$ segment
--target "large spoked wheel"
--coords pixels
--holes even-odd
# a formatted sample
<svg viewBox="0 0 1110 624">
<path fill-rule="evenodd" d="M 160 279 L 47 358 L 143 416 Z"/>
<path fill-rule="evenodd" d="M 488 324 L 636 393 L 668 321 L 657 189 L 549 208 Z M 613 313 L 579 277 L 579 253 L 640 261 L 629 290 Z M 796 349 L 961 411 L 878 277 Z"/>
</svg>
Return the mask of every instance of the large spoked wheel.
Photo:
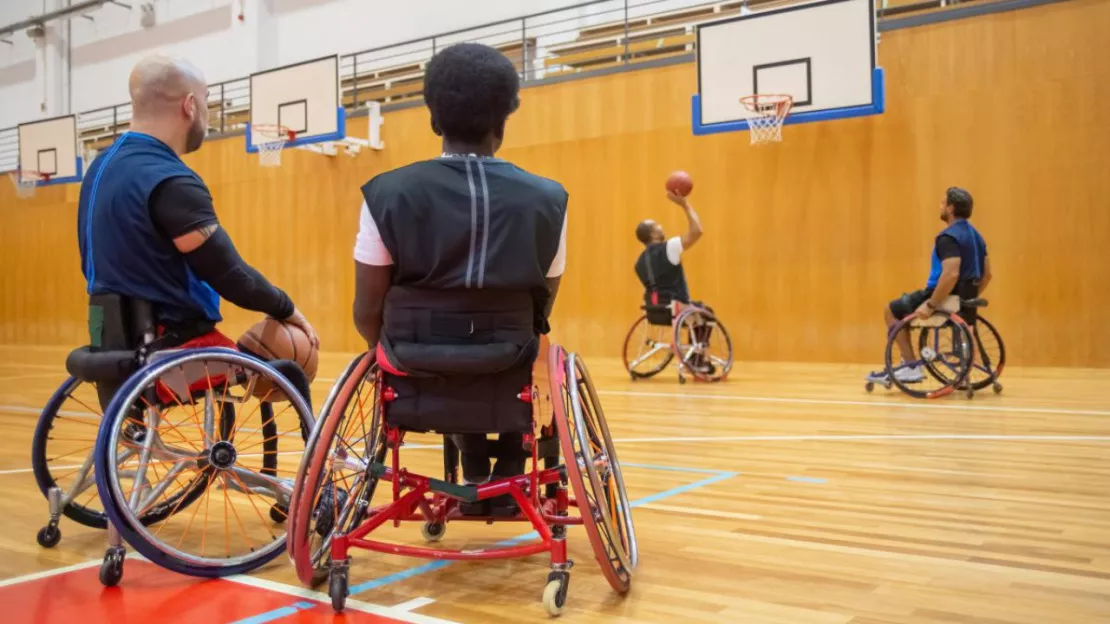
<svg viewBox="0 0 1110 624">
<path fill-rule="evenodd" d="M 59 487 L 63 497 L 62 513 L 75 522 L 93 528 L 106 529 L 107 519 L 96 493 L 93 460 L 93 450 L 101 418 L 101 412 L 95 386 L 70 376 L 58 389 L 43 408 L 37 423 L 32 442 L 32 468 L 37 484 L 43 495 L 47 497 L 51 488 Z"/>
<path fill-rule="evenodd" d="M 366 518 L 379 476 L 369 470 L 370 462 L 383 462 L 386 451 L 384 436 L 380 435 L 381 409 L 377 394 L 377 368 L 371 355 L 365 354 L 355 359 L 340 378 L 321 413 L 321 418 L 310 436 L 297 474 L 288 529 L 289 533 L 288 551 L 300 581 L 314 587 L 328 580 L 331 557 L 330 544 L 336 532 L 348 533 Z"/>
<path fill-rule="evenodd" d="M 980 315 L 976 323 L 972 327 L 976 357 L 971 369 L 970 378 L 971 385 L 974 390 L 986 389 L 996 383 L 1004 368 L 1006 355 L 1003 341 L 995 326 Z M 997 385 L 995 391 L 1001 391 L 1001 385 Z"/>
<path fill-rule="evenodd" d="M 95 477 L 94 449 L 102 417 L 95 385 L 70 376 L 59 388 L 47 403 L 40 415 L 32 442 L 32 469 L 41 492 L 48 498 L 51 487 L 58 487 L 62 495 L 62 513 L 73 521 L 91 528 L 105 529 L 107 525 L 107 517 L 97 493 Z M 155 523 L 164 519 L 175 509 L 185 509 L 199 494 L 198 490 L 185 488 L 181 491 L 178 498 L 161 502 L 149 508 L 140 520 L 145 524 Z"/>
<path fill-rule="evenodd" d="M 596 558 L 612 588 L 621 593 L 628 592 L 633 572 L 638 562 L 638 550 L 628 497 L 615 449 L 597 394 L 584 364 L 575 354 L 567 354 L 562 348 L 551 348 L 549 355 L 549 363 L 555 419 L 569 480 Z"/>
<path fill-rule="evenodd" d="M 701 381 L 715 382 L 726 379 L 733 364 L 733 351 L 730 337 L 725 327 L 707 310 L 698 306 L 690 306 L 683 309 L 675 320 L 673 328 L 673 343 L 680 367 Z"/>
<path fill-rule="evenodd" d="M 292 383 L 264 362 L 229 349 L 214 348 L 174 352 L 142 368 L 124 384 L 108 407 L 98 435 L 95 452 L 97 488 L 107 516 L 128 544 L 153 562 L 174 571 L 194 576 L 215 577 L 247 572 L 270 561 L 285 549 L 284 509 L 288 509 L 295 470 L 313 422 L 311 411 Z M 164 520 L 146 526 L 142 519 L 152 508 L 168 507 Z M 274 406 L 269 400 L 279 391 L 287 400 Z"/>
<path fill-rule="evenodd" d="M 623 359 L 626 369 L 634 380 L 649 378 L 663 371 L 673 359 L 674 354 L 669 341 L 671 330 L 670 325 L 657 325 L 649 323 L 646 314 L 636 321 L 626 336 L 623 347 Z"/>
<path fill-rule="evenodd" d="M 885 352 L 886 371 L 892 383 L 908 395 L 917 398 L 937 398 L 948 394 L 965 382 L 970 372 L 973 356 L 971 344 L 971 334 L 966 324 L 957 316 L 940 313 L 920 324 L 911 316 L 901 321 L 893 327 L 888 339 Z M 894 363 L 900 360 L 896 338 L 901 331 L 909 332 L 910 346 L 917 346 L 913 361 L 896 365 Z"/>
</svg>

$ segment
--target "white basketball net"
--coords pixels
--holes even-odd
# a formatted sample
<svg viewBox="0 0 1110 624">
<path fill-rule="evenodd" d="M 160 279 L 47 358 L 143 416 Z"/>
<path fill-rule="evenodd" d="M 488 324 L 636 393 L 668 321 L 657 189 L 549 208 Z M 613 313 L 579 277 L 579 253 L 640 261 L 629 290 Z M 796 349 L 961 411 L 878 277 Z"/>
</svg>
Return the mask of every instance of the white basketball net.
<svg viewBox="0 0 1110 624">
<path fill-rule="evenodd" d="M 782 141 L 782 126 L 792 107 L 793 98 L 787 95 L 766 94 L 768 95 L 751 95 L 739 99 L 753 115 L 748 118 L 750 139 L 751 145 L 759 145 Z"/>
<path fill-rule="evenodd" d="M 30 198 L 35 196 L 37 185 L 39 181 L 44 177 L 39 174 L 34 172 L 29 172 L 21 173 L 17 171 L 8 174 L 15 188 L 17 198 L 24 199 Z"/>
<path fill-rule="evenodd" d="M 280 167 L 282 152 L 286 144 L 290 139 L 290 131 L 281 126 L 259 126 L 254 129 L 260 140 L 257 144 L 259 157 L 259 167 Z"/>
</svg>

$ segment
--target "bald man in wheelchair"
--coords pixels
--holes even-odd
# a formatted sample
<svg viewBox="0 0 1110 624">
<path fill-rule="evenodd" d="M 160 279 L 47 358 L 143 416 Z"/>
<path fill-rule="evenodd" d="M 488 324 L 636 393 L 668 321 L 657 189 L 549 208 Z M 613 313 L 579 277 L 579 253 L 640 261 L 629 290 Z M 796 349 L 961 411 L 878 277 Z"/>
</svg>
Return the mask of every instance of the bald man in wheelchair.
<svg viewBox="0 0 1110 624">
<path fill-rule="evenodd" d="M 495 49 L 477 44 L 457 44 L 438 53 L 427 66 L 424 94 L 435 133 L 442 137 L 442 155 L 376 176 L 362 187 L 359 231 L 354 251 L 356 283 L 353 320 L 390 380 L 395 395 L 390 401 L 386 424 L 402 428 L 447 433 L 461 452 L 463 482 L 471 486 L 524 473 L 523 435 L 532 431 L 532 408 L 522 396 L 531 384 L 532 371 L 565 265 L 567 193 L 559 183 L 529 173 L 495 156 L 503 141 L 506 121 L 519 104 L 519 77 L 511 61 Z M 466 515 L 516 516 L 517 506 L 509 495 L 459 506 Z M 491 443 L 486 433 L 499 433 L 499 443 Z"/>
</svg>

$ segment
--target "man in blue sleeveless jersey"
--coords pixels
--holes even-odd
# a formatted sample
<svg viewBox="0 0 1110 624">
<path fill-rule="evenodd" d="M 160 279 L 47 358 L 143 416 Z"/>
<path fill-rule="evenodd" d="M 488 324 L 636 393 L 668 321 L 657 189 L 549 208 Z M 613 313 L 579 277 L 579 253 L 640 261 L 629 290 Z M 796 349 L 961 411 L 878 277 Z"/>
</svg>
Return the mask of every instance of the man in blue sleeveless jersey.
<svg viewBox="0 0 1110 624">
<path fill-rule="evenodd" d="M 378 175 L 362 187 L 364 200 L 360 208 L 360 226 L 354 252 L 356 278 L 354 316 L 357 329 L 377 355 L 380 366 L 396 375 L 393 384 L 411 383 L 389 403 L 392 423 L 414 410 L 426 423 L 442 411 L 446 420 L 434 429 L 448 431 L 461 452 L 463 481 L 471 485 L 522 474 L 525 464 L 521 434 L 531 432 L 531 406 L 520 398 L 523 386 L 528 384 L 539 335 L 549 333 L 548 320 L 566 263 L 566 215 L 568 195 L 560 183 L 537 176 L 494 156 L 502 145 L 507 118 L 519 105 L 519 77 L 512 62 L 495 49 L 479 44 L 456 44 L 438 53 L 428 64 L 425 79 L 425 98 L 434 132 L 443 137 L 441 156 Z M 460 505 L 468 515 L 515 515 L 516 506 L 508 495 L 492 500 Z M 389 370 L 395 364 L 413 363 L 403 353 L 425 353 L 424 361 L 440 379 L 422 383 L 420 371 Z M 501 348 L 514 363 L 497 368 L 481 362 L 491 373 L 474 370 L 477 354 Z M 501 441 L 493 447 L 484 433 L 456 433 L 477 428 L 466 420 L 495 422 Z M 519 385 L 485 387 L 519 375 Z M 458 392 L 458 378 L 473 385 Z M 420 398 L 420 387 L 436 388 Z M 455 411 L 440 409 L 448 403 L 460 407 Z M 491 470 L 490 455 L 498 458 Z M 429 364 L 427 354 L 439 361 Z"/>
<path fill-rule="evenodd" d="M 204 338 L 206 344 L 232 347 L 234 343 L 214 330 L 220 320 L 220 296 L 237 305 L 299 326 L 318 345 L 315 331 L 285 293 L 274 286 L 240 257 L 226 232 L 220 227 L 208 189 L 198 175 L 182 162 L 180 156 L 201 148 L 208 128 L 208 90 L 201 71 L 185 60 L 155 55 L 138 62 L 129 79 L 133 113 L 130 128 L 92 162 L 82 184 L 78 212 L 78 234 L 82 268 L 90 295 L 113 294 L 151 302 L 159 329 L 189 342 Z"/>
<path fill-rule="evenodd" d="M 973 199 L 969 192 L 961 188 L 952 187 L 947 190 L 940 207 L 940 217 L 948 226 L 937 235 L 931 260 L 930 274 L 925 288 L 906 294 L 888 304 L 884 316 L 888 329 L 911 314 L 923 319 L 932 315 L 948 296 L 954 294 L 965 300 L 979 297 L 990 282 L 992 275 L 985 240 L 969 222 L 973 208 Z M 896 369 L 894 373 L 900 381 L 913 383 L 924 379 L 924 372 L 921 366 L 904 366 Z M 915 358 L 908 331 L 901 331 L 896 340 L 904 364 Z M 976 308 L 961 308 L 959 314 L 967 323 L 974 323 L 977 318 Z M 885 381 L 885 371 L 870 374 L 868 380 Z"/>
</svg>

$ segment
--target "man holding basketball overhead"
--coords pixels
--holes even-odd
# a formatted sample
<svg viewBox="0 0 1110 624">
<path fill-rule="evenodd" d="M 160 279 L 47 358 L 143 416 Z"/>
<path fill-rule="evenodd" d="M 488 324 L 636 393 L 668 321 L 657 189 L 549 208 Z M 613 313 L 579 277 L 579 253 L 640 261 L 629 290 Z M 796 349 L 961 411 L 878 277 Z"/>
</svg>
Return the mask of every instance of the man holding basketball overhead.
<svg viewBox="0 0 1110 624">
<path fill-rule="evenodd" d="M 81 186 L 78 215 L 78 237 L 84 275 L 90 296 L 109 295 L 150 302 L 159 331 L 172 339 L 162 346 L 236 346 L 214 328 L 222 318 L 219 310 L 220 296 L 245 309 L 261 312 L 301 328 L 315 348 L 318 344 L 316 333 L 288 296 L 241 258 L 227 233 L 220 227 L 207 186 L 179 157 L 201 148 L 208 129 L 208 89 L 201 71 L 185 60 L 156 55 L 139 61 L 128 80 L 133 112 L 130 128 L 92 162 Z"/>
<path fill-rule="evenodd" d="M 356 276 L 354 319 L 360 333 L 377 354 L 379 366 L 394 374 L 393 384 L 408 384 L 389 405 L 391 421 L 420 418 L 425 424 L 442 413 L 442 425 L 423 425 L 432 430 L 476 431 L 485 418 L 500 435 L 500 443 L 492 447 L 484 432 L 450 436 L 461 452 L 463 481 L 471 485 L 521 474 L 526 464 L 521 435 L 531 431 L 531 406 L 518 397 L 530 380 L 540 334 L 549 333 L 548 319 L 565 265 L 567 193 L 559 183 L 532 174 L 494 156 L 502 144 L 507 117 L 519 107 L 519 77 L 512 62 L 494 48 L 478 44 L 456 44 L 436 54 L 427 66 L 424 91 L 434 133 L 443 137 L 441 156 L 378 175 L 363 186 L 360 226 L 354 252 Z M 516 514 L 512 498 L 506 497 L 461 505 L 464 514 Z M 491 454 L 498 460 L 491 470 Z"/>
<path fill-rule="evenodd" d="M 666 305 L 673 301 L 689 304 L 691 300 L 681 259 L 683 253 L 699 241 L 702 235 L 702 228 L 698 216 L 685 196 L 669 188 L 667 194 L 669 200 L 683 209 L 687 219 L 687 233 L 667 239 L 661 226 L 651 219 L 642 221 L 636 228 L 636 237 L 646 247 L 635 263 L 635 271 L 645 289 L 644 296 L 644 305 Z"/>
</svg>

